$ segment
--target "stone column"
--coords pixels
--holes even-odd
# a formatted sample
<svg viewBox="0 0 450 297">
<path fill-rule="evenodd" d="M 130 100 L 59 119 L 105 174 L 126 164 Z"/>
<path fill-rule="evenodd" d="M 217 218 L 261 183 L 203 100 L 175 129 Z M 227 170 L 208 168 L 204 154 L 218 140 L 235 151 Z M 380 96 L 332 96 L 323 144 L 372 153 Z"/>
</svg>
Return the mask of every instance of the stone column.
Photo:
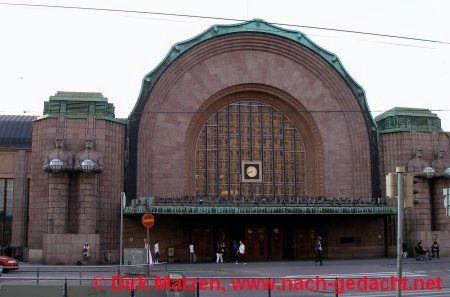
<svg viewBox="0 0 450 297">
<path fill-rule="evenodd" d="M 97 233 L 98 200 L 99 195 L 98 180 L 98 175 L 94 173 L 81 173 L 79 177 L 79 211 L 78 234 L 93 234 Z"/>
<path fill-rule="evenodd" d="M 47 233 L 52 234 L 67 234 L 67 216 L 68 194 L 68 189 L 69 183 L 68 174 L 65 172 L 53 172 L 49 174 L 49 189 L 48 200 Z"/>
<path fill-rule="evenodd" d="M 413 207 L 414 211 L 413 212 L 415 216 L 415 226 L 412 227 L 417 231 L 431 231 L 432 227 L 431 204 L 430 181 L 427 179 L 419 179 L 419 181 L 415 186 L 419 191 L 419 193 L 415 194 L 415 198 L 418 200 L 418 204 Z"/>
</svg>

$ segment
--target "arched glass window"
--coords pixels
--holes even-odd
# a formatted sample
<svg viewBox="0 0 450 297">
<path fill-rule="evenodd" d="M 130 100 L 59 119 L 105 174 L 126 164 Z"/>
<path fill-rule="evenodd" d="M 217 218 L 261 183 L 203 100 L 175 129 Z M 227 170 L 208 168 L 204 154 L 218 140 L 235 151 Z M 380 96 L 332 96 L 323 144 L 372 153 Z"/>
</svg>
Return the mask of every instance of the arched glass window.
<svg viewBox="0 0 450 297">
<path fill-rule="evenodd" d="M 208 196 L 238 196 L 242 195 L 265 196 L 292 196 L 305 194 L 305 147 L 300 134 L 292 122 L 283 113 L 271 106 L 254 101 L 241 101 L 227 106 L 212 115 L 202 129 L 197 141 L 195 160 L 196 195 Z M 241 167 L 242 161 L 262 161 L 262 182 L 254 183 L 241 182 Z"/>
</svg>

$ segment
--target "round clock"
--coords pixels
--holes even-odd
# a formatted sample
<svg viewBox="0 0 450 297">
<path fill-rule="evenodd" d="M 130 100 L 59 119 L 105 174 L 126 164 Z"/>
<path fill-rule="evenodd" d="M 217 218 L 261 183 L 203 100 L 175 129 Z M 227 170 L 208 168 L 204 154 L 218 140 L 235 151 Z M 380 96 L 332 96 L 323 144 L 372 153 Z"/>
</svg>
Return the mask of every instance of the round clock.
<svg viewBox="0 0 450 297">
<path fill-rule="evenodd" d="M 248 177 L 253 178 L 257 176 L 258 172 L 257 168 L 254 166 L 248 166 L 246 169 L 246 173 Z"/>
</svg>

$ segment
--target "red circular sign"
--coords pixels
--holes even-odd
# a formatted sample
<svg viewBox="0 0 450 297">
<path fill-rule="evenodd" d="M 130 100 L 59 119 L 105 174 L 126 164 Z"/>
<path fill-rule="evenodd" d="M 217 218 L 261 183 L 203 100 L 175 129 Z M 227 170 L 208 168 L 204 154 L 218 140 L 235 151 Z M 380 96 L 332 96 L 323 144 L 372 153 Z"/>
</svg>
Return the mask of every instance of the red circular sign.
<svg viewBox="0 0 450 297">
<path fill-rule="evenodd" d="M 144 214 L 141 219 L 143 226 L 147 228 L 151 228 L 154 224 L 155 220 L 153 215 L 151 214 Z"/>
</svg>

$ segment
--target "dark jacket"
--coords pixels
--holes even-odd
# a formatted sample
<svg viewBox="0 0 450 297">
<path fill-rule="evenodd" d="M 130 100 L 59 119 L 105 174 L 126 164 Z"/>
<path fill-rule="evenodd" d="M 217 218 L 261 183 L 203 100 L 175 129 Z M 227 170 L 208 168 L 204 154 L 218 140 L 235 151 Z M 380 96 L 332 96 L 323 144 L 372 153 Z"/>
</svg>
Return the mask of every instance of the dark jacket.
<svg viewBox="0 0 450 297">
<path fill-rule="evenodd" d="M 222 254 L 223 252 L 222 246 L 219 244 L 217 244 L 216 247 L 216 253 Z"/>
<path fill-rule="evenodd" d="M 317 253 L 321 253 L 322 251 L 322 246 L 321 241 L 316 241 L 315 248 L 315 252 Z"/>
</svg>

